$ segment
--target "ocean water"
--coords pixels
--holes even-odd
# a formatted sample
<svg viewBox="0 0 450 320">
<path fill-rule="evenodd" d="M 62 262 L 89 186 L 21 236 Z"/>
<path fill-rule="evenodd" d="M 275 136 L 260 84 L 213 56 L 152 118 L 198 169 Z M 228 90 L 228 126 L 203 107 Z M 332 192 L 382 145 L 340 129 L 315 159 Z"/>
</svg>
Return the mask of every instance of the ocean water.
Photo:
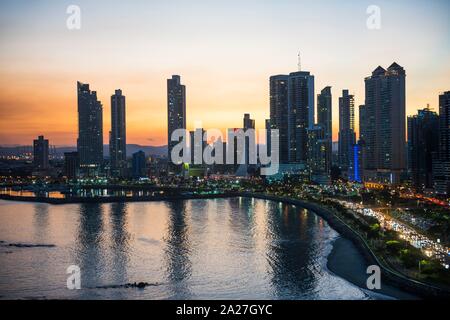
<svg viewBox="0 0 450 320">
<path fill-rule="evenodd" d="M 320 217 L 305 209 L 272 201 L 244 198 L 225 199 L 101 204 L 77 204 L 57 205 L 0 201 L 0 299 L 365 299 L 370 298 L 363 290 L 328 271 L 326 267 L 327 257 L 338 234 Z M 68 267 L 74 265 L 80 268 L 81 290 L 67 289 Z M 143 282 L 149 284 L 144 288 L 136 288 L 128 284 Z"/>
</svg>

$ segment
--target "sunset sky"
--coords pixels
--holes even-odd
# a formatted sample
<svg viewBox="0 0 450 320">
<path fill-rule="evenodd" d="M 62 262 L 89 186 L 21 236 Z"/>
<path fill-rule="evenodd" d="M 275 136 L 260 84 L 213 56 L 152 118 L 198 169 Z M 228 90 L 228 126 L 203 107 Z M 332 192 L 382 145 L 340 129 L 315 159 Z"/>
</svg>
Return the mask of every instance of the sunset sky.
<svg viewBox="0 0 450 320">
<path fill-rule="evenodd" d="M 257 127 L 264 128 L 264 119 L 269 118 L 269 76 L 297 71 L 297 51 L 302 53 L 302 69 L 313 72 L 316 94 L 327 85 L 332 86 L 334 136 L 336 140 L 338 127 L 338 98 L 344 88 L 354 94 L 356 107 L 364 102 L 364 79 L 379 65 L 386 67 L 395 61 L 405 68 L 407 75 L 407 115 L 428 104 L 437 111 L 439 93 L 450 89 L 450 0 L 345 1 L 230 0 L 214 1 L 82 1 L 0 0 L 0 144 L 31 144 L 34 137 L 44 134 L 52 145 L 75 145 L 77 136 L 77 112 L 76 81 L 88 83 L 97 91 L 104 108 L 104 144 L 108 141 L 110 126 L 110 96 L 120 87 L 127 98 L 127 142 L 148 145 L 166 145 L 167 117 L 166 79 L 178 73 L 187 88 L 187 122 L 190 129 L 200 120 L 205 128 L 241 127 L 243 114 L 248 111 L 256 121 Z M 73 3 L 81 8 L 81 30 L 70 30 L 66 27 L 67 7 Z M 367 7 L 373 4 L 381 7 L 381 30 L 370 30 L 366 27 Z"/>
</svg>

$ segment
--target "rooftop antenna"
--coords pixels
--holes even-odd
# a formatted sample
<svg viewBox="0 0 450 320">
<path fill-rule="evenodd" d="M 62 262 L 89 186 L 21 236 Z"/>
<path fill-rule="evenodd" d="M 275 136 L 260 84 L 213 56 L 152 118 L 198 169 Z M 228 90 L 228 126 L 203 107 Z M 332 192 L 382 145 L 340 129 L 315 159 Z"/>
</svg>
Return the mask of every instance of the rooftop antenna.
<svg viewBox="0 0 450 320">
<path fill-rule="evenodd" d="M 298 71 L 301 71 L 301 55 L 299 51 L 298 54 Z"/>
</svg>

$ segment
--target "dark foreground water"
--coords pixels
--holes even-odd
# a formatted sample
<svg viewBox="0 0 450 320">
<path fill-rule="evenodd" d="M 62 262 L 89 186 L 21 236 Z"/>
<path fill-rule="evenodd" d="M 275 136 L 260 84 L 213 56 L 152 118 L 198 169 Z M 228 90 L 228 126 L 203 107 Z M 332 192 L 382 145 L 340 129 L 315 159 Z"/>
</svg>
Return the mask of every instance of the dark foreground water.
<svg viewBox="0 0 450 320">
<path fill-rule="evenodd" d="M 244 198 L 115 204 L 72 204 L 57 206 L 47 204 L 0 201 L 0 298 L 38 298 L 113 299 L 364 299 L 368 296 L 361 289 L 334 275 L 326 269 L 326 261 L 332 242 L 338 235 L 323 219 L 304 209 L 269 201 Z M 67 268 L 72 265 L 80 266 L 82 290 L 67 290 Z M 142 289 L 124 286 L 135 282 L 146 282 L 152 285 Z"/>
</svg>

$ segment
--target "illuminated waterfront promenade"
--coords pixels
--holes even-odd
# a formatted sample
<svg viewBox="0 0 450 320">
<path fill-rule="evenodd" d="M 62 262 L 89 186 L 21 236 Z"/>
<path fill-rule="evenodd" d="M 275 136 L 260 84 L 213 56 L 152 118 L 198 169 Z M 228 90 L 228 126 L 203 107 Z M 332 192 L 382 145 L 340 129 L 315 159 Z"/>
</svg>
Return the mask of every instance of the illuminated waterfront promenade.
<svg viewBox="0 0 450 320">
<path fill-rule="evenodd" d="M 433 240 L 422 234 L 398 220 L 379 211 L 367 208 L 360 204 L 341 200 L 327 199 L 332 201 L 336 201 L 347 208 L 352 210 L 357 213 L 362 215 L 374 217 L 380 222 L 381 227 L 389 230 L 393 230 L 400 233 L 401 238 L 408 241 L 413 246 L 422 250 L 425 255 L 438 259 L 446 269 L 449 269 L 449 264 L 450 248 L 442 245 L 439 239 Z"/>
</svg>

